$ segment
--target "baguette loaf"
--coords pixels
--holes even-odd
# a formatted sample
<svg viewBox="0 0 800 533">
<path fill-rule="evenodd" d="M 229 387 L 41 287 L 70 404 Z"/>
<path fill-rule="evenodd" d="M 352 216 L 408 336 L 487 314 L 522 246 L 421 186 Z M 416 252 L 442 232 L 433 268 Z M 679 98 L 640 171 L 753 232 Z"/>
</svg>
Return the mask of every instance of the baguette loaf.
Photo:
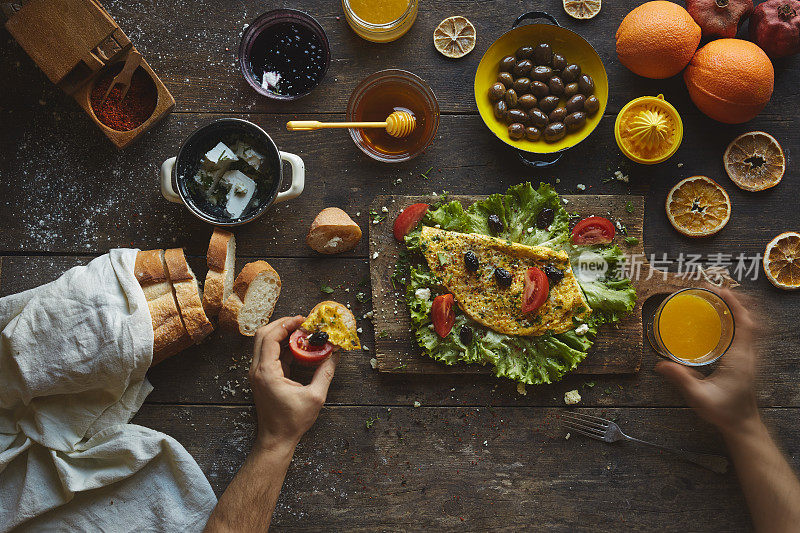
<svg viewBox="0 0 800 533">
<path fill-rule="evenodd" d="M 152 366 L 192 345 L 192 340 L 185 328 L 169 278 L 163 257 L 163 250 L 149 250 L 138 252 L 134 268 L 135 275 L 140 284 L 147 300 L 154 334 L 153 355 Z"/>
<path fill-rule="evenodd" d="M 333 254 L 345 252 L 353 249 L 358 243 L 363 235 L 359 226 L 342 209 L 331 207 L 322 210 L 313 221 L 306 239 L 306 243 L 317 252 L 325 254 Z"/>
<path fill-rule="evenodd" d="M 236 246 L 234 234 L 215 227 L 210 240 L 207 255 L 208 272 L 205 280 L 203 298 L 203 308 L 207 316 L 217 316 L 223 304 L 230 294 L 233 288 L 235 273 L 235 256 Z"/>
<path fill-rule="evenodd" d="M 237 331 L 243 335 L 253 336 L 258 328 L 268 323 L 273 311 L 281 289 L 281 282 L 278 274 L 266 261 L 255 261 L 244 266 L 235 281 L 232 294 L 226 299 L 219 316 L 221 326 L 231 331 Z"/>
<path fill-rule="evenodd" d="M 186 261 L 182 248 L 166 249 L 164 256 L 168 274 L 172 283 L 179 309 L 185 328 L 194 343 L 199 343 L 214 329 L 203 310 L 202 301 L 202 294 L 195 275 Z"/>
</svg>

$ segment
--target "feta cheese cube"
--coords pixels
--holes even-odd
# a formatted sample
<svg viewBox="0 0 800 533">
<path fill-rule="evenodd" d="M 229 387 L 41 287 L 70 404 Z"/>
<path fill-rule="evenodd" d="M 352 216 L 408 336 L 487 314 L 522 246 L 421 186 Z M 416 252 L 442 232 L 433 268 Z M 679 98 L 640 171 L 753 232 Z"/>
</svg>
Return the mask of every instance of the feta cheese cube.
<svg viewBox="0 0 800 533">
<path fill-rule="evenodd" d="M 574 329 L 576 330 L 574 330 L 577 335 L 582 336 L 586 334 L 588 332 L 589 328 L 588 324 L 583 323 Z"/>
<path fill-rule="evenodd" d="M 420 288 L 415 291 L 415 296 L 424 300 L 430 300 L 431 294 L 431 292 L 429 288 Z"/>
<path fill-rule="evenodd" d="M 581 401 L 581 397 L 577 389 L 573 390 L 567 391 L 564 396 L 564 401 L 566 405 L 573 405 L 577 404 Z"/>
<path fill-rule="evenodd" d="M 205 154 L 205 158 L 208 163 L 212 165 L 217 166 L 223 163 L 227 163 L 226 168 L 229 163 L 238 159 L 236 155 L 228 146 L 221 142 L 220 142 Z"/>
<path fill-rule="evenodd" d="M 222 177 L 221 181 L 230 185 L 226 199 L 226 209 L 230 215 L 234 218 L 240 217 L 250 202 L 254 193 L 256 186 L 255 182 L 241 171 L 235 170 L 226 172 Z"/>
</svg>

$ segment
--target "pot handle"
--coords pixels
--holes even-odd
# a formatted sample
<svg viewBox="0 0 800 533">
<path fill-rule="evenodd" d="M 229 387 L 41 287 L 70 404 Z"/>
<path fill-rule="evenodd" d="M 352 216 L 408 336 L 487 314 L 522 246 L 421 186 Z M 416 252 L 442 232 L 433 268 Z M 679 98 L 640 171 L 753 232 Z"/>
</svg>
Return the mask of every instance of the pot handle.
<svg viewBox="0 0 800 533">
<path fill-rule="evenodd" d="M 289 189 L 283 192 L 279 192 L 275 199 L 275 203 L 277 203 L 298 197 L 304 190 L 305 173 L 304 162 L 298 155 L 280 151 L 279 153 L 281 160 L 289 162 L 291 169 L 291 175 L 292 181 Z"/>
<path fill-rule="evenodd" d="M 178 203 L 183 203 L 182 199 L 174 190 L 172 184 L 172 174 L 176 161 L 176 157 L 171 157 L 163 162 L 160 169 L 160 182 L 161 192 L 165 199 L 171 202 Z"/>
<path fill-rule="evenodd" d="M 550 160 L 533 160 L 529 159 L 525 156 L 525 152 L 518 150 L 517 153 L 520 160 L 523 164 L 529 167 L 536 168 L 543 168 L 551 166 L 555 164 L 560 160 L 563 155 L 565 151 L 563 150 L 555 153 L 555 157 Z"/>
<path fill-rule="evenodd" d="M 549 20 L 553 24 L 557 26 L 561 26 L 554 17 L 547 12 L 539 11 L 531 11 L 521 15 L 516 19 L 512 25 L 512 29 L 516 27 L 525 20 L 530 19 L 539 19 L 543 18 Z"/>
</svg>

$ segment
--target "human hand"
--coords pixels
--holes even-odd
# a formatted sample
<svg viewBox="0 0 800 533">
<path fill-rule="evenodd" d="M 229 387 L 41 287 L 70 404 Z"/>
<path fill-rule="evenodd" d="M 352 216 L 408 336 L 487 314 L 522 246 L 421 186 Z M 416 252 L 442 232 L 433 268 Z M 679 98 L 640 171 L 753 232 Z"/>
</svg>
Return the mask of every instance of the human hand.
<svg viewBox="0 0 800 533">
<path fill-rule="evenodd" d="M 262 327 L 256 332 L 253 358 L 249 373 L 249 377 L 256 407 L 258 420 L 258 429 L 256 445 L 268 449 L 279 447 L 293 449 L 303 435 L 314 423 L 324 402 L 340 356 L 337 351 L 317 368 L 310 383 L 305 386 L 290 379 L 290 367 L 291 355 L 285 350 L 283 354 L 281 345 L 304 320 L 303 316 L 281 318 Z"/>
<path fill-rule="evenodd" d="M 717 291 L 728 304 L 733 313 L 736 330 L 733 342 L 726 354 L 720 359 L 716 370 L 710 375 L 706 377 L 693 368 L 669 361 L 661 361 L 656 366 L 656 370 L 677 385 L 690 405 L 694 408 L 703 419 L 715 425 L 725 434 L 759 420 L 754 385 L 756 362 L 755 350 L 753 346 L 754 322 L 749 311 L 744 307 L 738 297 L 727 288 Z"/>
</svg>

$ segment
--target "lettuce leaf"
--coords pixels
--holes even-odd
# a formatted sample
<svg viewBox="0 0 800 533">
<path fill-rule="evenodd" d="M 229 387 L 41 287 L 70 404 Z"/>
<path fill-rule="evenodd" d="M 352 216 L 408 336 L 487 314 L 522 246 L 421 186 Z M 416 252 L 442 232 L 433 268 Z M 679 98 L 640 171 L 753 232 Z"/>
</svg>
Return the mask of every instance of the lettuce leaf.
<svg viewBox="0 0 800 533">
<path fill-rule="evenodd" d="M 418 227 L 404 239 L 412 262 L 407 274 L 406 297 L 417 342 L 428 356 L 445 364 L 473 363 L 493 366 L 495 375 L 528 384 L 553 383 L 573 369 L 586 357 L 601 324 L 616 322 L 635 306 L 635 292 L 630 281 L 619 273 L 623 258 L 621 250 L 613 245 L 575 246 L 570 243 L 569 216 L 556 192 L 548 184 L 541 184 L 537 190 L 528 182 L 512 187 L 504 194 L 495 194 L 466 208 L 457 201 L 450 202 L 428 212 L 422 221 L 423 225 L 436 226 L 449 231 L 492 235 L 488 226 L 488 215 L 497 215 L 503 224 L 503 230 L 495 236 L 530 246 L 538 245 L 566 251 L 573 264 L 587 250 L 597 254 L 609 266 L 603 276 L 577 280 L 593 312 L 587 324 L 590 330 L 579 336 L 574 330 L 558 334 L 549 334 L 533 337 L 511 336 L 496 332 L 470 319 L 456 306 L 456 322 L 451 332 L 444 340 L 434 332 L 431 315 L 432 299 L 447 291 L 428 268 L 422 253 Z M 554 210 L 554 221 L 547 229 L 536 228 L 536 219 L 543 208 Z M 473 340 L 465 345 L 458 334 L 464 325 L 473 331 Z"/>
</svg>

